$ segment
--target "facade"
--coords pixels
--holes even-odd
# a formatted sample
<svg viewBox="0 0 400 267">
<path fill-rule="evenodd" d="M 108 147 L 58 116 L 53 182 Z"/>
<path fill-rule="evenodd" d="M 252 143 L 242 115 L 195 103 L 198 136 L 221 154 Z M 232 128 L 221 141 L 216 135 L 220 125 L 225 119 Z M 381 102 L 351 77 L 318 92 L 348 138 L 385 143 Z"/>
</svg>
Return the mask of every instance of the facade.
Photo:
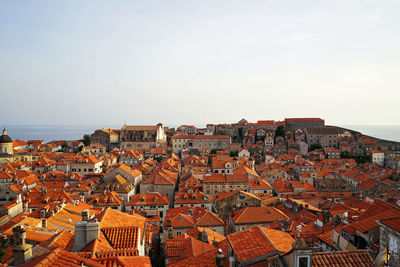
<svg viewBox="0 0 400 267">
<path fill-rule="evenodd" d="M 91 144 L 92 143 L 98 143 L 106 147 L 107 151 L 109 151 L 118 146 L 119 138 L 119 131 L 121 130 L 102 129 L 100 130 L 96 130 L 90 137 Z"/>
<path fill-rule="evenodd" d="M 102 169 L 101 168 L 103 162 L 92 155 L 90 155 L 90 156 L 78 158 L 72 162 L 70 164 L 70 168 L 71 172 L 76 172 L 85 175 L 85 174 L 94 173 L 101 173 Z"/>
<path fill-rule="evenodd" d="M 223 193 L 219 193 L 215 201 L 215 205 L 218 213 L 223 219 L 228 218 L 229 213 L 233 211 L 248 207 L 261 207 L 261 199 L 254 194 L 242 191 L 234 191 L 232 192 Z"/>
<path fill-rule="evenodd" d="M 108 173 L 104 176 L 104 182 L 107 182 L 113 179 L 115 176 L 120 175 L 124 178 L 130 183 L 134 185 L 136 189 L 137 189 L 139 185 L 142 180 L 142 173 L 138 170 L 131 169 L 131 168 L 121 163 L 115 164 L 117 165 L 112 166 Z"/>
<path fill-rule="evenodd" d="M 172 137 L 172 145 L 173 153 L 177 153 L 181 152 L 184 148 L 192 149 L 196 149 L 201 150 L 205 148 L 210 149 L 222 149 L 229 148 L 231 143 L 231 139 L 229 136 L 221 135 L 176 135 Z"/>
<path fill-rule="evenodd" d="M 320 145 L 324 148 L 328 147 L 337 148 L 338 148 L 338 136 L 339 132 L 337 128 L 333 127 L 324 127 L 322 128 L 310 128 L 306 129 L 306 134 L 307 142 L 310 146 L 315 144 L 316 145 Z"/>
<path fill-rule="evenodd" d="M 166 215 L 167 211 L 169 207 L 169 199 L 164 195 L 157 192 L 151 192 L 147 193 L 140 193 L 131 198 L 129 202 L 126 205 L 126 210 L 128 211 L 135 210 L 146 211 L 148 216 L 159 214 L 160 218 L 160 223 L 162 224 Z"/>
<path fill-rule="evenodd" d="M 14 152 L 13 142 L 11 138 L 7 135 L 7 133 L 6 129 L 3 129 L 3 133 L 0 137 L 0 166 L 17 161 L 32 161 L 32 156 L 30 153 L 21 151 L 22 152 Z"/>
<path fill-rule="evenodd" d="M 302 129 L 303 130 L 309 128 L 317 128 L 324 127 L 326 122 L 322 119 L 318 118 L 285 118 L 285 130 L 290 131 L 294 131 L 298 129 Z"/>
<path fill-rule="evenodd" d="M 140 184 L 140 193 L 153 192 L 158 192 L 165 195 L 170 198 L 173 196 L 175 188 L 177 184 L 178 178 L 178 173 L 169 171 L 165 169 L 156 170 Z"/>
<path fill-rule="evenodd" d="M 390 255 L 390 260 L 391 264 L 387 266 L 400 266 L 400 232 L 399 217 L 395 218 L 384 219 L 377 222 L 380 227 L 380 234 L 379 232 L 380 240 L 379 239 L 380 247 L 380 253 L 382 257 L 385 253 L 386 250 Z"/>
<path fill-rule="evenodd" d="M 88 146 L 84 146 L 82 149 L 82 153 L 86 153 L 90 155 L 101 156 L 105 154 L 106 152 L 106 147 L 103 145 L 99 143 L 92 143 Z"/>
<path fill-rule="evenodd" d="M 191 207 L 184 206 L 167 210 L 167 215 L 164 222 L 164 233 L 161 238 L 164 243 L 167 237 L 172 238 L 181 235 L 185 233 L 189 230 L 195 227 L 206 227 L 211 230 L 223 235 L 224 233 L 224 223 L 218 215 L 203 208 L 199 207 Z"/>
<path fill-rule="evenodd" d="M 237 190 L 241 190 L 246 192 L 250 192 L 250 184 L 249 179 L 247 175 L 232 175 L 214 174 L 204 175 L 203 186 L 203 192 L 206 194 L 216 194 L 222 192 L 229 192 Z"/>
<path fill-rule="evenodd" d="M 379 150 L 372 150 L 367 153 L 370 153 L 372 157 L 372 163 L 376 163 L 378 166 L 383 167 L 384 165 L 385 156 L 384 152 L 383 152 Z"/>
<path fill-rule="evenodd" d="M 176 207 L 181 207 L 185 206 L 194 207 L 201 207 L 206 209 L 210 211 L 212 210 L 212 204 L 207 195 L 206 195 L 202 192 L 175 192 L 175 196 L 174 205 Z"/>
<path fill-rule="evenodd" d="M 190 135 L 194 135 L 198 134 L 198 130 L 195 126 L 191 125 L 182 125 L 176 129 L 178 130 L 176 131 L 183 133 L 181 134 Z"/>
<path fill-rule="evenodd" d="M 164 131 L 164 126 L 160 123 L 155 126 L 130 126 L 124 125 L 121 130 L 120 139 L 120 150 L 126 150 L 142 148 L 153 148 L 158 147 L 166 143 L 166 135 Z"/>
</svg>

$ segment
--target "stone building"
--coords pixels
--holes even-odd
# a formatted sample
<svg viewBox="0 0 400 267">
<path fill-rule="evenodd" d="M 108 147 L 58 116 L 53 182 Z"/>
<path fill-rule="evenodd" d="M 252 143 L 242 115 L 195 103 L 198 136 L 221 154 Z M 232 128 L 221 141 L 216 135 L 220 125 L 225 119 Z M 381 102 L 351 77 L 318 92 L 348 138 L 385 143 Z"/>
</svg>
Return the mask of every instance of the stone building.
<svg viewBox="0 0 400 267">
<path fill-rule="evenodd" d="M 246 230 L 258 225 L 260 226 L 269 228 L 271 224 L 279 222 L 283 223 L 285 221 L 289 221 L 289 217 L 279 210 L 273 207 L 249 207 L 242 209 L 235 212 L 233 218 L 232 216 L 233 228 L 234 232 L 238 232 Z"/>
<path fill-rule="evenodd" d="M 335 127 L 323 127 L 321 128 L 310 128 L 306 129 L 306 133 L 307 143 L 310 145 L 317 144 L 315 145 L 320 145 L 324 148 L 329 147 L 338 148 L 338 138 L 339 130 Z"/>
<path fill-rule="evenodd" d="M 216 194 L 220 192 L 228 192 L 237 190 L 241 190 L 246 192 L 250 192 L 250 186 L 249 177 L 246 175 L 232 175 L 214 174 L 204 175 L 203 186 L 203 192 L 206 194 Z"/>
<path fill-rule="evenodd" d="M 294 131 L 298 129 L 302 129 L 303 130 L 309 128 L 320 128 L 325 126 L 325 122 L 323 119 L 317 118 L 285 118 L 285 130 L 288 131 Z"/>
<path fill-rule="evenodd" d="M 109 151 L 118 146 L 119 138 L 119 134 L 120 130 L 103 129 L 99 129 L 94 132 L 90 137 L 91 144 L 92 143 L 98 143 L 106 147 L 107 151 Z"/>
<path fill-rule="evenodd" d="M 123 150 L 135 149 L 140 148 L 153 148 L 165 145 L 166 141 L 166 135 L 164 131 L 164 126 L 160 123 L 154 126 L 132 126 L 124 125 L 121 130 L 120 139 L 120 148 Z"/>
<path fill-rule="evenodd" d="M 251 193 L 246 192 L 237 190 L 237 191 L 222 193 L 218 194 L 216 199 L 215 204 L 217 211 L 221 218 L 226 219 L 230 212 L 241 209 L 247 207 L 261 207 L 261 199 L 255 195 Z"/>
<path fill-rule="evenodd" d="M 231 137 L 224 135 L 176 135 L 172 137 L 172 143 L 173 153 L 177 153 L 181 152 L 184 148 L 202 150 L 203 148 L 212 149 L 225 149 L 230 147 L 231 141 Z"/>
<path fill-rule="evenodd" d="M 379 241 L 380 245 L 380 253 L 383 258 L 385 254 L 389 254 L 390 256 L 389 262 L 393 264 L 388 266 L 399 266 L 400 262 L 400 227 L 399 223 L 400 217 L 394 218 L 383 219 L 376 221 L 380 227 L 380 237 Z"/>
<path fill-rule="evenodd" d="M 7 135 L 7 131 L 4 127 L 3 132 L 3 133 L 0 137 L 0 166 L 4 165 L 4 164 L 16 161 L 27 161 L 31 162 L 32 161 L 32 157 L 31 153 L 25 152 L 14 152 L 12 139 Z"/>
</svg>

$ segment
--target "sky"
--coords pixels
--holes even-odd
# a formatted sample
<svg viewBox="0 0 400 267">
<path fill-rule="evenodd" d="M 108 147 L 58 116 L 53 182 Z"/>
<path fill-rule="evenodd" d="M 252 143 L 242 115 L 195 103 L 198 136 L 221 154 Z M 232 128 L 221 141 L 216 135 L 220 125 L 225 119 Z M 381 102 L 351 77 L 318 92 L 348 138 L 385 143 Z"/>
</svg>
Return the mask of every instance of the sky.
<svg viewBox="0 0 400 267">
<path fill-rule="evenodd" d="M 154 124 L 160 122 L 172 125 L 238 122 L 242 117 L 250 121 L 265 120 L 282 120 L 288 117 L 322 117 L 329 125 L 399 125 L 400 111 L 400 0 L 375 1 L 363 0 L 328 1 L 318 0 L 206 1 L 183 0 L 139 1 L 39 1 L 0 0 L 0 123 L 43 124 Z"/>
</svg>

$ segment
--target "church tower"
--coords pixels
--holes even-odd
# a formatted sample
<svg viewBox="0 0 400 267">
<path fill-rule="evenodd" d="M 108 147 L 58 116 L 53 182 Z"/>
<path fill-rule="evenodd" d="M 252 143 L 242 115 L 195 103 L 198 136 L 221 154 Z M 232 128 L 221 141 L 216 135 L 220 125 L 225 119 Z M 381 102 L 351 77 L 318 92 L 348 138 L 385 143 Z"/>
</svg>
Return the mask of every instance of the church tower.
<svg viewBox="0 0 400 267">
<path fill-rule="evenodd" d="M 13 146 L 11 138 L 7 135 L 7 132 L 5 128 L 3 129 L 3 133 L 0 137 L 0 154 L 7 154 L 12 155 L 13 153 Z"/>
</svg>

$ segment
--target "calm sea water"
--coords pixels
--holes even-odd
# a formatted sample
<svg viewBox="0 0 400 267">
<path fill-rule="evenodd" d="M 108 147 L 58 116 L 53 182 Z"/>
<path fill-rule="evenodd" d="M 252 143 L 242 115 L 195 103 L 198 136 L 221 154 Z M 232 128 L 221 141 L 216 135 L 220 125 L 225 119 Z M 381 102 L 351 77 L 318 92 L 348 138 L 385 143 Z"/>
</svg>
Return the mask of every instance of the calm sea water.
<svg viewBox="0 0 400 267">
<path fill-rule="evenodd" d="M 45 142 L 49 142 L 55 140 L 77 140 L 82 139 L 84 134 L 91 134 L 97 129 L 101 128 L 105 128 L 120 129 L 123 125 L 36 125 L 14 124 L 9 125 L 5 125 L 8 134 L 13 140 L 18 139 L 26 141 L 29 140 L 44 140 Z"/>
<path fill-rule="evenodd" d="M 388 126 L 377 126 L 369 125 L 365 126 L 357 125 L 341 125 L 342 127 L 350 129 L 355 130 L 369 136 L 371 136 L 382 139 L 394 141 L 399 141 L 400 143 L 400 125 Z"/>
<path fill-rule="evenodd" d="M 5 125 L 0 125 L 6 127 L 8 134 L 13 140 L 17 139 L 26 140 L 40 139 L 49 142 L 53 140 L 77 140 L 82 138 L 84 134 L 92 134 L 96 129 L 105 128 L 120 129 L 123 125 L 37 125 L 15 124 L 7 124 Z M 340 126 L 358 131 L 364 134 L 387 140 L 400 141 L 400 125 L 394 126 L 380 126 L 340 125 Z"/>
</svg>

